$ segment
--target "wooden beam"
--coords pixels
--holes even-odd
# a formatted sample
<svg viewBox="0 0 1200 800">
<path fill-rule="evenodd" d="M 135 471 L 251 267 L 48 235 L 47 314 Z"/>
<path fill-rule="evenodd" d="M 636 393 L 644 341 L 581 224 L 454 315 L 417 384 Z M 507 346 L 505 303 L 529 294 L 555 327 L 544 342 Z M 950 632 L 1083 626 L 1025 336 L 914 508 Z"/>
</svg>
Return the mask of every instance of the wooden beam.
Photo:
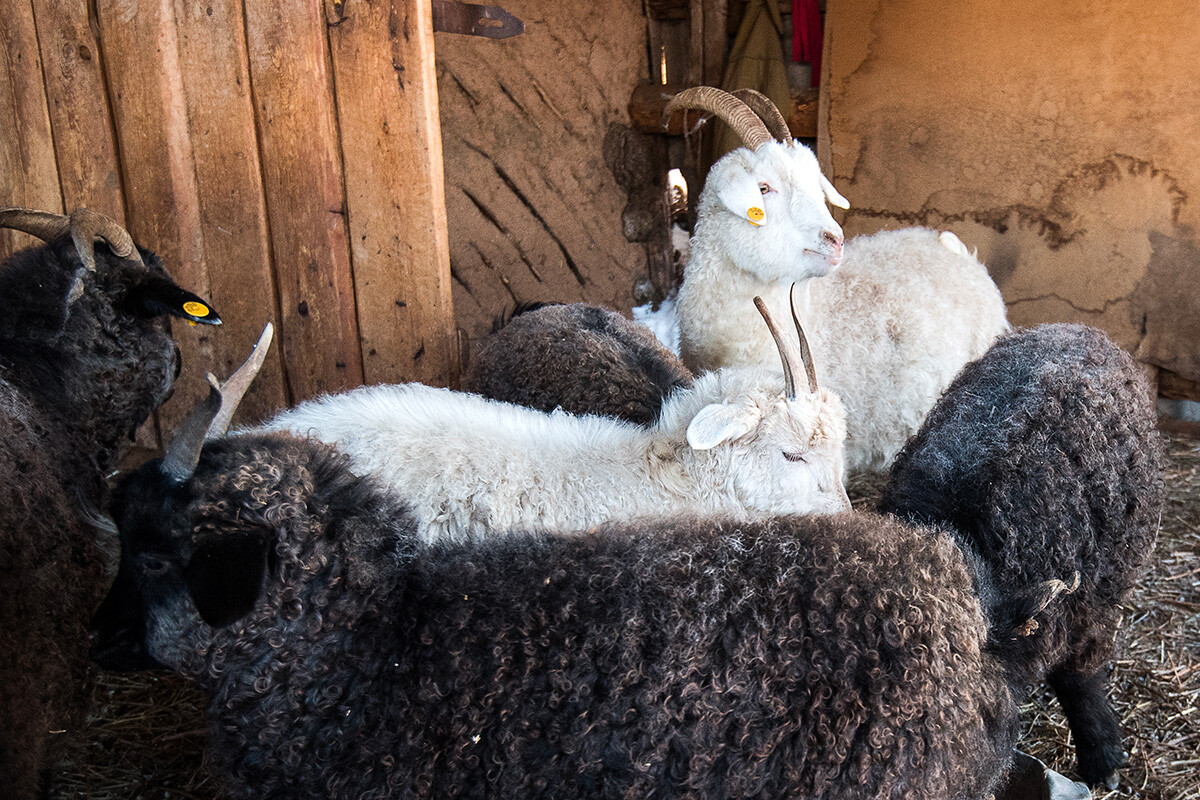
<svg viewBox="0 0 1200 800">
<path fill-rule="evenodd" d="M 280 306 L 280 344 L 293 401 L 300 401 L 321 393 L 340 391 L 360 384 L 364 376 L 359 344 L 346 215 L 340 143 L 338 135 L 325 19 L 322 0 L 298 0 L 284 4 L 254 2 L 244 3 L 253 101 L 258 127 L 265 197 Z"/>
<path fill-rule="evenodd" d="M 117 148 L 105 81 L 103 55 L 97 31 L 89 24 L 88 0 L 34 0 L 40 46 L 64 210 L 85 206 L 119 221 L 125 221 L 125 207 L 121 184 Z"/>
<path fill-rule="evenodd" d="M 63 211 L 41 60 L 32 6 L 29 0 L 0 0 L 0 59 L 0 130 L 5 131 L 0 137 L 0 207 L 15 206 L 58 212 Z M 0 230 L 0 258 L 37 243 L 36 239 L 17 232 Z"/>
<path fill-rule="evenodd" d="M 364 373 L 367 383 L 413 381 L 446 386 L 458 381 L 458 350 L 452 303 L 447 225 L 430 0 L 346 0 L 329 30 L 345 171 L 347 209 Z"/>
<path fill-rule="evenodd" d="M 664 131 L 662 124 L 662 114 L 668 100 L 685 87 L 678 85 L 661 86 L 649 83 L 643 83 L 635 87 L 628 108 L 632 126 L 637 130 L 649 133 L 665 133 L 669 135 L 681 135 L 687 130 L 694 128 L 700 117 L 700 112 L 690 111 L 673 113 Z M 815 138 L 817 126 L 817 91 L 812 88 L 793 93 L 791 106 L 788 110 L 787 119 L 792 135 L 797 138 Z"/>
</svg>

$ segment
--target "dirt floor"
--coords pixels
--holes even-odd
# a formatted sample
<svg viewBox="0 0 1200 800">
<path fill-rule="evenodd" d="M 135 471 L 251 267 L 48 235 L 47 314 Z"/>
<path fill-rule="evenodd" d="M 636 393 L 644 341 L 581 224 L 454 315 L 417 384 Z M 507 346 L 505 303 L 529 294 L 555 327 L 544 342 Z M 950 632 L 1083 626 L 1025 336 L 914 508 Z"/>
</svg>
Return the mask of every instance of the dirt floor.
<svg viewBox="0 0 1200 800">
<path fill-rule="evenodd" d="M 1200 556 L 1200 440 L 1172 434 L 1167 440 L 1170 457 L 1167 475 L 1168 498 L 1153 562 L 1128 604 L 1124 625 L 1120 632 L 1111 693 L 1124 727 L 1130 760 L 1117 791 L 1095 791 L 1096 800 L 1200 800 Z M 138 798 L 216 800 L 219 789 L 202 766 L 206 737 L 202 697 L 189 683 L 169 674 L 101 675 L 89 728 L 72 751 L 53 797 L 110 800 Z M 1041 691 L 1023 708 L 1021 747 L 1061 772 L 1074 777 L 1070 734 L 1052 696 Z M 873 508 L 880 482 L 854 481 L 849 490 L 857 508 Z"/>
</svg>

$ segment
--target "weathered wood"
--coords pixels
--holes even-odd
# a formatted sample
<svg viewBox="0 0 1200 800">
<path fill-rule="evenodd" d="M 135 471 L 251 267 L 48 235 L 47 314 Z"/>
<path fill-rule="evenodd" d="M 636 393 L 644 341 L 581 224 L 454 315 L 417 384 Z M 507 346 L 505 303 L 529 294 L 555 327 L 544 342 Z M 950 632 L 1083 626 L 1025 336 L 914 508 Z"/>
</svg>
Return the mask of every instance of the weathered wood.
<svg viewBox="0 0 1200 800">
<path fill-rule="evenodd" d="M 199 226 L 211 300 L 225 321 L 213 337 L 214 371 L 223 378 L 239 366 L 250 351 L 266 322 L 277 320 L 267 222 L 250 85 L 241 2 L 234 0 L 208 0 L 203 4 L 174 0 L 174 14 L 179 44 L 179 64 L 183 82 L 199 212 Z M 250 390 L 239 407 L 238 421 L 256 420 L 289 403 L 279 346 L 273 346 Z"/>
<path fill-rule="evenodd" d="M 42 68 L 32 7 L 29 0 L 0 0 L 0 54 L 3 58 L 0 75 L 0 207 L 15 206 L 60 212 L 62 208 L 49 114 L 42 76 Z M 0 259 L 18 250 L 36 244 L 37 240 L 26 235 L 6 230 L 0 232 Z"/>
<path fill-rule="evenodd" d="M 349 0 L 341 8 L 342 18 L 329 28 L 345 174 L 348 219 L 365 378 L 368 383 L 414 380 L 437 386 L 457 382 L 457 336 L 452 308 L 449 255 L 430 0 Z"/>
<path fill-rule="evenodd" d="M 632 126 L 637 130 L 648 133 L 666 133 L 672 135 L 681 135 L 687 130 L 693 130 L 700 117 L 700 111 L 680 111 L 673 113 L 664 130 L 662 126 L 662 114 L 668 100 L 685 87 L 678 85 L 661 86 L 643 83 L 638 85 L 632 93 L 628 109 Z M 815 138 L 817 129 L 817 89 L 806 89 L 793 93 L 791 106 L 787 115 L 788 126 L 793 136 L 799 138 Z"/>
<path fill-rule="evenodd" d="M 318 0 L 300 0 L 286 4 L 252 2 L 244 4 L 253 95 L 258 128 L 266 202 L 280 306 L 280 344 L 293 400 L 299 401 L 324 392 L 333 392 L 359 385 L 363 379 L 343 193 L 343 176 L 322 3 Z"/>
<path fill-rule="evenodd" d="M 64 208 L 70 210 L 83 205 L 122 222 L 126 218 L 113 125 L 105 81 L 103 55 L 97 33 L 89 23 L 88 0 L 34 0 L 39 42 Z"/>
<path fill-rule="evenodd" d="M 132 0 L 119 8 L 105 7 L 97 11 L 114 119 L 117 128 L 125 194 L 128 229 L 138 243 L 156 251 L 176 282 L 201 295 L 209 294 L 194 165 L 179 58 L 178 33 L 170 0 Z M 162 429 L 173 431 L 206 391 L 204 373 L 217 370 L 213 345 L 221 330 L 210 327 L 176 324 L 173 329 L 182 354 L 182 371 L 171 400 L 158 411 Z"/>
</svg>

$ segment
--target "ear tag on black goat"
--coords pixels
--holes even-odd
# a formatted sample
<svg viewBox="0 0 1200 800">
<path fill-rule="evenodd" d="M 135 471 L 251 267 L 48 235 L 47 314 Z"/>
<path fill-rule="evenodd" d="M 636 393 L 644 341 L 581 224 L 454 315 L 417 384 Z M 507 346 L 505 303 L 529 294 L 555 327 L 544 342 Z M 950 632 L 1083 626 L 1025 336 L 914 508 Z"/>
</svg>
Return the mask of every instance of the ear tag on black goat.
<svg viewBox="0 0 1200 800">
<path fill-rule="evenodd" d="M 189 324 L 194 326 L 198 323 L 219 324 L 221 320 L 209 306 L 202 302 L 193 299 L 182 303 L 181 310 L 183 318 L 187 320 Z"/>
</svg>

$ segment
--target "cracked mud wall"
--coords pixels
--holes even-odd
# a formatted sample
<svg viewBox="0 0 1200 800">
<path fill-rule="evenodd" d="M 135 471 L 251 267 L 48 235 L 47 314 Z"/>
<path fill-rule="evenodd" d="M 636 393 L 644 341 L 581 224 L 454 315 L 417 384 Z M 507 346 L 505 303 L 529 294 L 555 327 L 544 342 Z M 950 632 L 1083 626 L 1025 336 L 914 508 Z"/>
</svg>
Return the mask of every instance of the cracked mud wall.
<svg viewBox="0 0 1200 800">
<path fill-rule="evenodd" d="M 952 230 L 989 266 L 1016 324 L 1074 320 L 1101 327 L 1139 359 L 1200 382 L 1200 205 L 1200 79 L 1200 34 L 1192 1 L 1166 0 L 1150 4 L 1128 0 L 1016 0 L 1003 4 L 974 0 L 840 0 L 829 4 L 826 25 L 827 100 L 820 155 L 827 172 L 853 205 L 843 218 L 847 236 L 917 223 Z"/>
<path fill-rule="evenodd" d="M 604 160 L 604 140 L 612 123 L 628 123 L 627 105 L 634 87 L 646 69 L 645 21 L 640 0 L 618 0 L 602 3 L 561 3 L 548 0 L 511 0 L 500 5 L 526 23 L 523 35 L 500 41 L 437 33 L 436 54 L 454 304 L 457 323 L 475 341 L 490 329 L 493 318 L 522 301 L 590 301 L 629 312 L 635 278 L 646 271 L 645 247 L 625 240 L 621 214 L 628 200 Z"/>
</svg>

